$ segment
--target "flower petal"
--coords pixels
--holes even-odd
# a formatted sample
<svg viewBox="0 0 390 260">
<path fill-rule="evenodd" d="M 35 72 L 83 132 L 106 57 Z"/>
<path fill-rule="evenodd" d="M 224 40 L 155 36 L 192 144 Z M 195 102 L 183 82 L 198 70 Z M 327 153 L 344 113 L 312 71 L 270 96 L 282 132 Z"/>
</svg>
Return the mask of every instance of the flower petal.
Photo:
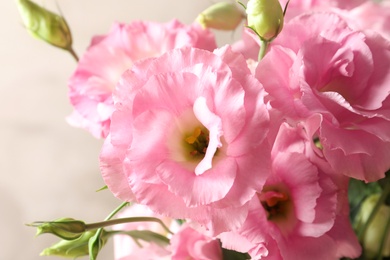
<svg viewBox="0 0 390 260">
<path fill-rule="evenodd" d="M 218 116 L 211 112 L 206 103 L 206 99 L 203 97 L 199 97 L 195 100 L 193 108 L 195 115 L 200 122 L 209 130 L 209 143 L 204 157 L 199 164 L 195 167 L 195 175 L 201 175 L 206 171 L 212 168 L 212 160 L 218 148 L 223 147 L 220 139 L 223 134 L 222 128 L 222 124 L 221 120 Z"/>
</svg>

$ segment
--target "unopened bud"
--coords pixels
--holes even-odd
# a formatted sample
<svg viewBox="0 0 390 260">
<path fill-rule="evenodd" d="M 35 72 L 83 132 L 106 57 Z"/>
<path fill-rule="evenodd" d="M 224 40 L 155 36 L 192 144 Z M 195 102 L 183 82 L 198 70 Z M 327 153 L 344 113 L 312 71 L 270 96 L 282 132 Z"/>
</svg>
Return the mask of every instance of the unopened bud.
<svg viewBox="0 0 390 260">
<path fill-rule="evenodd" d="M 245 16 L 234 3 L 223 2 L 219 2 L 211 6 L 198 15 L 197 19 L 195 20 L 205 28 L 209 28 L 221 30 L 235 30 L 241 22 Z"/>
<path fill-rule="evenodd" d="M 372 220 L 369 224 L 365 233 L 361 241 L 364 249 L 364 256 L 370 259 L 378 256 L 380 248 L 382 241 L 385 243 L 383 248 L 382 257 L 390 257 L 390 232 L 386 229 L 386 225 L 390 218 L 390 207 L 384 204 L 382 204 Z M 358 226 L 366 224 L 375 206 L 378 202 L 380 194 L 375 194 L 368 197 L 363 203 L 360 209 L 358 217 L 357 216 Z"/>
<path fill-rule="evenodd" d="M 59 256 L 64 257 L 75 258 L 89 255 L 89 249 L 88 244 L 90 239 L 96 234 L 96 230 L 92 231 L 88 231 L 82 234 L 78 239 L 72 240 L 62 240 L 55 244 L 50 247 L 43 250 L 40 255 L 43 256 Z M 107 240 L 105 237 L 104 242 Z"/>
<path fill-rule="evenodd" d="M 281 31 L 283 27 L 284 19 L 284 15 L 283 10 L 278 0 L 249 0 L 246 8 L 248 27 L 252 29 L 256 34 L 262 38 L 262 40 L 269 41 L 275 38 Z"/>
<path fill-rule="evenodd" d="M 45 41 L 50 44 L 63 49 L 70 50 L 72 43 L 72 38 L 70 30 L 66 21 L 63 17 L 56 14 L 38 5 L 31 1 L 27 0 L 17 0 L 17 5 L 23 21 L 24 25 L 33 36 L 37 38 Z"/>
<path fill-rule="evenodd" d="M 37 236 L 46 233 L 50 233 L 55 235 L 63 239 L 70 240 L 76 239 L 80 237 L 86 230 L 86 226 L 83 221 L 77 220 L 70 218 L 62 218 L 54 221 L 46 222 L 35 222 L 28 225 L 31 226 L 37 227 Z"/>
</svg>

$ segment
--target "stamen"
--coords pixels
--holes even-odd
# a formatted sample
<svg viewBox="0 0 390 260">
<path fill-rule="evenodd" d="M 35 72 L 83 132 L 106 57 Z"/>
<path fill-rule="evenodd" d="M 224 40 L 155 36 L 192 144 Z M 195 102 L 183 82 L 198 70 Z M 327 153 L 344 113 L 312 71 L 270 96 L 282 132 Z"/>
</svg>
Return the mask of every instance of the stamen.
<svg viewBox="0 0 390 260">
<path fill-rule="evenodd" d="M 186 138 L 185 141 L 190 144 L 192 144 L 197 140 L 196 137 L 192 136 L 190 136 Z"/>
<path fill-rule="evenodd" d="M 202 129 L 201 131 L 200 127 L 196 127 L 198 128 L 195 128 L 193 135 L 190 136 L 185 139 L 187 143 L 192 144 L 194 144 L 197 140 L 197 139 L 200 135 L 202 133 Z"/>
<path fill-rule="evenodd" d="M 289 199 L 289 197 L 286 193 L 277 191 L 274 191 L 270 190 L 272 191 L 265 191 L 258 195 L 258 197 L 262 205 L 267 212 L 268 214 L 268 218 L 269 220 L 274 219 L 286 214 L 287 209 L 286 207 L 288 203 Z"/>
<path fill-rule="evenodd" d="M 207 150 L 209 139 L 208 132 L 206 135 L 205 133 L 200 127 L 196 127 L 193 132 L 193 134 L 185 138 L 185 142 L 186 142 L 191 145 L 192 150 L 188 153 L 193 157 L 198 156 L 204 156 Z"/>
</svg>

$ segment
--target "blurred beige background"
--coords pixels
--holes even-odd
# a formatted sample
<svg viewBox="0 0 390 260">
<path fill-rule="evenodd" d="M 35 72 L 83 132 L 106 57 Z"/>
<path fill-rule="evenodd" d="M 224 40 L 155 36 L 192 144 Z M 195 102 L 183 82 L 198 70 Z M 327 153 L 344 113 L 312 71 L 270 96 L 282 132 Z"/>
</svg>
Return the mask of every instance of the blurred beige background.
<svg viewBox="0 0 390 260">
<path fill-rule="evenodd" d="M 0 222 L 0 260 L 11 260 L 60 259 L 55 257 L 39 257 L 40 251 L 58 240 L 50 235 L 44 235 L 35 239 L 35 229 L 27 227 L 23 224 L 38 220 L 50 220 L 62 217 L 74 217 L 90 222 L 100 221 L 120 203 L 108 191 L 94 192 L 104 185 L 98 169 L 98 156 L 102 141 L 95 139 L 84 130 L 73 128 L 65 122 L 65 118 L 71 111 L 67 96 L 67 80 L 77 65 L 69 54 L 32 38 L 23 27 L 14 0 L 0 0 L 0 62 L 1 66 L 0 87 Z M 114 21 L 129 22 L 136 19 L 150 20 L 164 22 L 177 18 L 187 24 L 192 22 L 198 13 L 215 1 L 209 0 L 151 0 L 147 1 L 123 0 L 35 0 L 55 11 L 57 1 L 73 32 L 75 50 L 81 57 L 93 34 L 106 34 Z M 102 252 L 99 259 L 113 259 L 111 242 Z M 218 42 L 222 44 L 232 39 L 232 33 L 219 34 Z"/>
</svg>

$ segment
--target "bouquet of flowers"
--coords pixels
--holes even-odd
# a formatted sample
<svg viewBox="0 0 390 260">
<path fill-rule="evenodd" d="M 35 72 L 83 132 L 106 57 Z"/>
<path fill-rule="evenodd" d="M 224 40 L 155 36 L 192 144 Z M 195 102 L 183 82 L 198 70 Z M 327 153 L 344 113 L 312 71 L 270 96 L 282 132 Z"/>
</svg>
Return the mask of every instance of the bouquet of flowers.
<svg viewBox="0 0 390 260">
<path fill-rule="evenodd" d="M 88 255 L 95 260 L 109 238 L 114 238 L 115 259 L 298 259 L 384 258 L 390 256 L 390 178 L 386 173 L 390 168 L 390 1 L 358 0 L 354 1 L 252 0 L 245 2 L 218 2 L 201 12 L 189 26 L 175 19 L 168 22 L 136 21 L 127 24 L 115 23 L 106 35 L 96 36 L 80 59 L 73 49 L 71 31 L 64 18 L 28 0 L 17 0 L 26 27 L 31 34 L 70 53 L 79 62 L 69 80 L 69 99 L 75 111 L 67 118 L 70 125 L 82 128 L 104 141 L 99 160 L 102 178 L 113 195 L 124 202 L 103 221 L 94 224 L 71 218 L 32 223 L 38 234 L 52 233 L 62 240 L 43 251 L 42 255 L 55 255 L 74 258 Z M 216 46 L 215 30 L 242 30 L 242 39 L 223 46 Z"/>
</svg>

